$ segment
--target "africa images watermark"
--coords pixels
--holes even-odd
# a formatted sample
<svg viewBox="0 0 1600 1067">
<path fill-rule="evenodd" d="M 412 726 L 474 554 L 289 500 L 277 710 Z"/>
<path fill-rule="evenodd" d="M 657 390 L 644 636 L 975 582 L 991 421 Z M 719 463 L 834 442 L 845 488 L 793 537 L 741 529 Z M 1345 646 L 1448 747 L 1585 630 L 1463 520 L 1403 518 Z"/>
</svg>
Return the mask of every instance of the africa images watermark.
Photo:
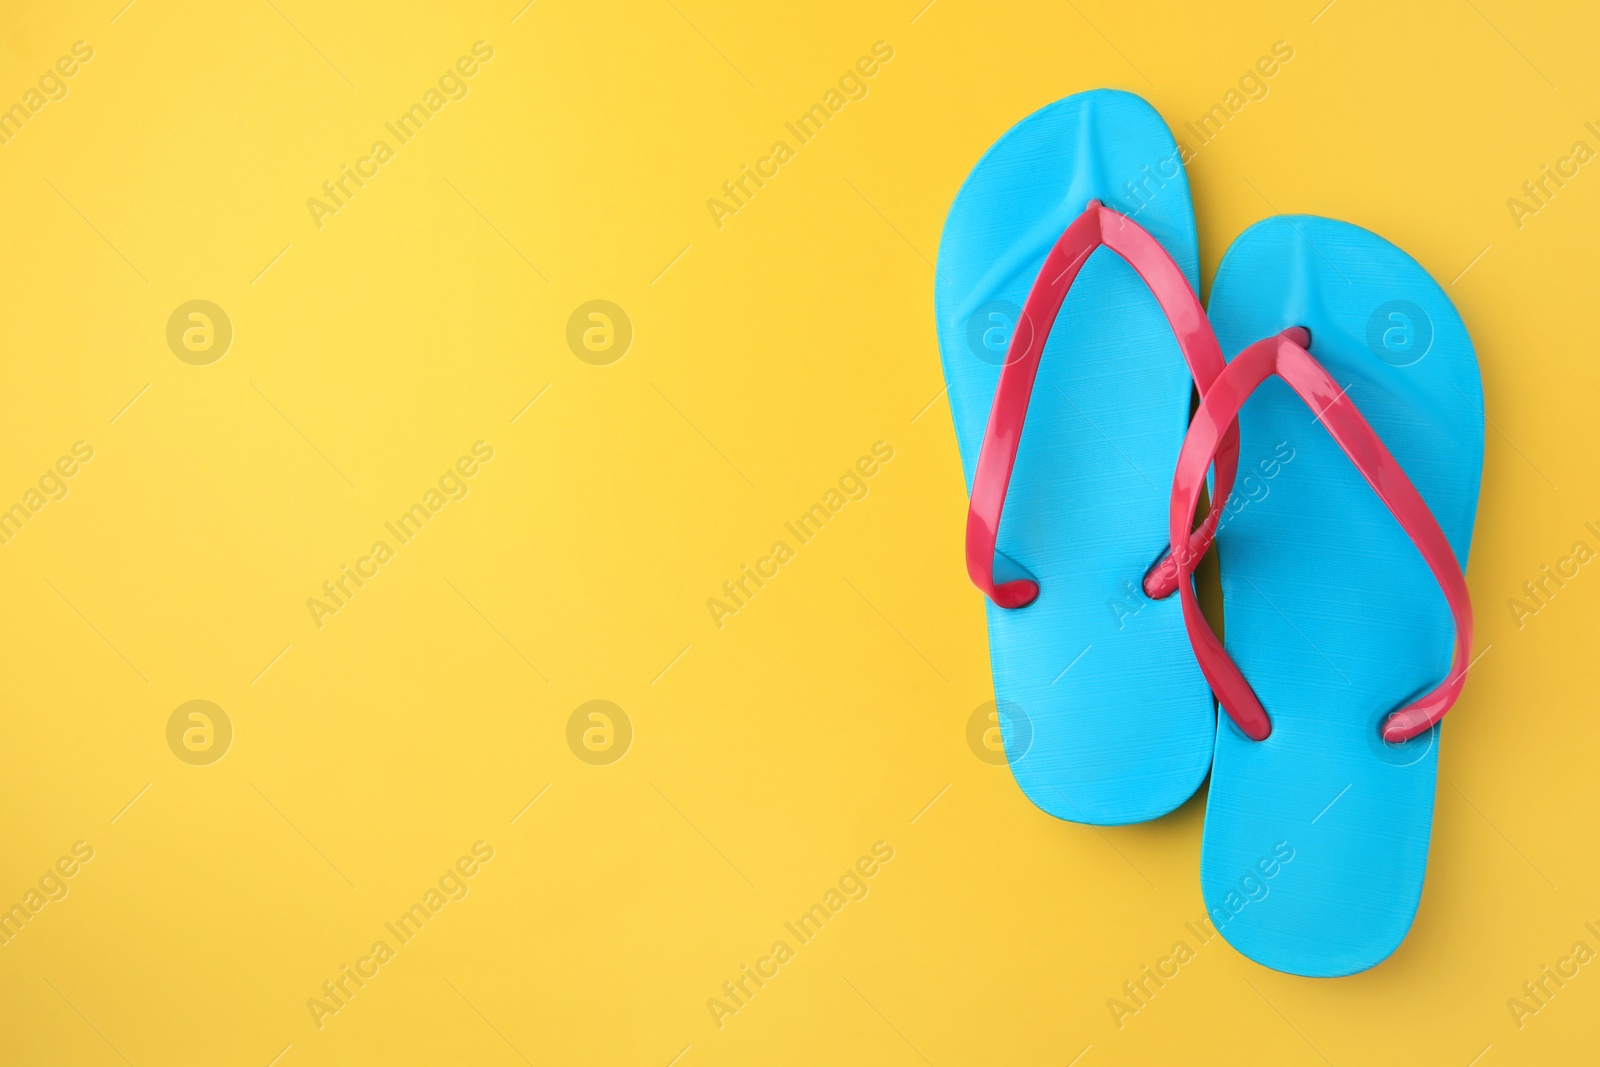
<svg viewBox="0 0 1600 1067">
<path fill-rule="evenodd" d="M 895 857 L 895 849 L 883 839 L 872 844 L 870 855 L 862 855 L 837 879 L 837 887 L 829 886 L 819 903 L 815 903 L 796 920 L 784 923 L 784 928 L 797 944 L 792 946 L 786 939 L 775 940 L 768 954 L 756 959 L 754 965 L 742 964 L 737 976 L 723 983 L 721 997 L 707 998 L 706 1005 L 717 1030 L 724 1029 L 726 1018 L 736 1015 L 748 1005 L 758 992 L 779 975 L 783 966 L 795 958 L 797 949 L 809 943 L 850 903 L 864 900 L 870 892 L 869 882 Z"/>
<path fill-rule="evenodd" d="M 1579 175 L 1583 166 L 1596 157 L 1596 150 L 1586 141 L 1581 139 L 1574 142 L 1566 155 L 1557 158 L 1554 164 L 1542 164 L 1539 175 L 1523 183 L 1521 196 L 1507 198 L 1506 205 L 1513 223 L 1518 231 L 1524 228 L 1526 218 L 1536 215 L 1552 201 L 1567 183 Z M 1593 120 L 1584 123 L 1585 130 L 1593 137 L 1600 139 L 1600 129 Z"/>
<path fill-rule="evenodd" d="M 418 501 L 384 526 L 399 546 L 408 545 L 450 502 L 464 500 L 470 492 L 469 480 L 478 474 L 482 465 L 494 460 L 494 447 L 482 439 L 472 445 L 470 455 L 462 455 L 439 478 L 435 486 L 430 486 Z M 382 538 L 373 542 L 367 554 L 358 557 L 353 564 L 341 564 L 339 573 L 322 584 L 322 596 L 308 597 L 306 605 L 316 628 L 322 630 L 326 616 L 335 615 L 348 604 L 367 583 L 379 575 L 383 566 L 395 558 L 398 549 Z"/>
<path fill-rule="evenodd" d="M 1550 605 L 1567 583 L 1578 577 L 1585 565 L 1596 558 L 1596 551 L 1586 540 L 1575 541 L 1566 555 L 1541 566 L 1539 577 L 1523 582 L 1522 596 L 1508 598 L 1507 607 L 1519 632 L 1525 625 L 1527 620 L 1537 615 Z M 1600 542 L 1600 530 L 1594 522 L 1585 522 L 1584 529 Z"/>
<path fill-rule="evenodd" d="M 1535 1016 L 1549 1005 L 1566 983 L 1579 975 L 1581 968 L 1596 957 L 1596 951 L 1585 940 L 1578 940 L 1573 945 L 1569 954 L 1557 959 L 1554 965 L 1544 964 L 1537 977 L 1523 983 L 1520 996 L 1507 998 L 1506 1005 L 1512 1021 L 1518 1030 L 1523 1029 L 1528 1018 Z M 1592 935 L 1600 939 L 1600 928 L 1592 921 L 1586 921 L 1583 926 Z"/>
<path fill-rule="evenodd" d="M 1193 122 L 1185 122 L 1184 127 L 1194 135 L 1197 144 L 1192 149 L 1180 139 L 1179 148 L 1183 163 L 1187 164 L 1197 153 L 1199 148 L 1208 145 L 1251 103 L 1265 100 L 1271 91 L 1268 81 L 1277 75 L 1283 66 L 1292 61 L 1295 55 L 1294 48 L 1286 41 L 1280 40 L 1273 43 L 1269 54 L 1263 55 L 1237 79 L 1236 88 L 1230 88 L 1221 99 Z"/>
<path fill-rule="evenodd" d="M 1260 472 L 1260 479 L 1246 467 L 1243 477 L 1239 479 L 1225 504 L 1214 535 L 1220 534 L 1230 521 L 1252 503 L 1264 501 L 1271 492 L 1270 482 L 1295 458 L 1296 451 L 1286 440 L 1275 445 L 1273 457 L 1257 461 L 1256 470 Z M 1118 631 L 1123 630 L 1128 620 L 1139 615 L 1150 601 L 1140 584 L 1130 579 L 1123 580 L 1121 597 L 1108 602 L 1108 607 L 1116 620 Z M 1180 554 L 1187 552 L 1188 545 L 1180 545 L 1176 551 Z"/>
<path fill-rule="evenodd" d="M 37 79 L 36 87 L 31 87 L 24 93 L 19 101 L 0 113 L 0 145 L 9 145 L 31 119 L 35 118 L 49 103 L 64 100 L 70 91 L 67 81 L 78 73 L 82 65 L 91 61 L 95 55 L 93 47 L 83 40 L 72 43 L 70 54 L 63 55 Z"/>
<path fill-rule="evenodd" d="M 8 545 L 22 530 L 24 526 L 50 503 L 65 499 L 71 490 L 68 481 L 78 473 L 82 466 L 92 460 L 95 454 L 93 446 L 80 439 L 71 446 L 70 455 L 63 455 L 39 477 L 35 486 L 24 491 L 19 501 L 0 511 L 0 545 Z"/>
<path fill-rule="evenodd" d="M 1136 218 L 1170 181 L 1178 179 L 1183 171 L 1196 157 L 1200 149 L 1212 143 L 1251 103 L 1265 100 L 1271 91 L 1270 81 L 1295 57 L 1295 50 L 1287 41 L 1279 40 L 1237 79 L 1236 86 L 1228 90 L 1221 99 L 1193 121 L 1186 121 L 1183 127 L 1193 138 L 1193 144 L 1182 138 L 1177 139 L 1175 151 L 1152 164 L 1144 164 L 1139 177 L 1125 181 L 1123 186 L 1129 218 Z"/>
<path fill-rule="evenodd" d="M 494 48 L 482 39 L 472 44 L 469 55 L 461 55 L 422 96 L 420 103 L 414 103 L 395 120 L 383 124 L 398 146 L 408 144 L 449 102 L 464 100 L 470 91 L 468 81 L 479 73 L 480 64 L 486 64 L 494 58 Z M 341 164 L 338 176 L 323 183 L 322 198 L 313 195 L 306 203 L 313 223 L 319 231 L 325 226 L 325 217 L 339 213 L 369 181 L 376 178 L 384 165 L 395 157 L 398 149 L 383 138 L 373 142 L 367 155 L 357 158 L 354 164 Z"/>
<path fill-rule="evenodd" d="M 1183 128 L 1194 140 L 1175 139 L 1173 151 L 1140 166 L 1137 175 L 1123 179 L 1118 197 L 1112 206 L 1134 220 L 1172 184 L 1185 177 L 1185 170 L 1196 158 L 1200 149 L 1214 142 L 1251 103 L 1263 101 L 1271 94 L 1271 82 L 1295 56 L 1294 47 L 1281 39 L 1273 44 L 1268 54 L 1261 55 L 1212 106 L 1193 121 L 1185 122 Z M 967 320 L 967 341 L 972 353 L 990 366 L 1005 365 L 1013 332 L 1021 318 L 1021 307 L 999 298 L 982 303 Z"/>
<path fill-rule="evenodd" d="M 8 946 L 22 931 L 49 903 L 64 900 L 70 892 L 69 882 L 95 855 L 94 848 L 88 842 L 80 840 L 71 845 L 70 854 L 63 854 L 9 909 L 0 913 L 0 945 Z"/>
<path fill-rule="evenodd" d="M 837 487 L 830 487 L 819 502 L 815 503 L 795 520 L 784 524 L 798 546 L 809 544 L 850 502 L 864 500 L 870 492 L 869 480 L 894 458 L 894 448 L 887 442 L 881 440 L 873 444 L 870 456 L 864 454 L 837 480 Z M 726 600 L 713 596 L 706 601 L 715 629 L 722 630 L 726 617 L 736 615 L 752 601 L 758 591 L 780 574 L 783 566 L 796 557 L 797 547 L 782 539 L 773 543 L 768 555 L 758 558 L 753 565 L 742 565 L 736 577 L 723 583 L 722 590 Z"/>
<path fill-rule="evenodd" d="M 1221 902 L 1210 909 L 1209 915 L 1195 923 L 1185 922 L 1185 926 L 1201 947 L 1215 939 L 1226 924 L 1252 904 L 1262 902 L 1271 894 L 1270 882 L 1295 858 L 1296 850 L 1285 841 L 1279 841 L 1273 848 L 1272 852 L 1261 859 L 1238 880 L 1236 889 L 1230 889 Z M 1122 983 L 1122 997 L 1113 996 L 1107 1000 L 1107 1008 L 1117 1029 L 1123 1029 L 1127 1020 L 1149 1006 L 1158 992 L 1181 973 L 1181 967 L 1196 958 L 1197 949 L 1184 939 L 1174 943 L 1169 953 L 1150 964 L 1144 965 L 1137 976 Z"/>
<path fill-rule="evenodd" d="M 814 104 L 795 121 L 783 124 L 796 143 L 793 147 L 784 139 L 775 140 L 767 154 L 759 157 L 751 164 L 741 164 L 739 174 L 722 185 L 721 195 L 708 198 L 706 205 L 717 230 L 723 229 L 725 218 L 735 215 L 746 206 L 767 183 L 778 176 L 783 166 L 796 158 L 798 148 L 810 143 L 850 102 L 864 100 L 870 92 L 869 82 L 895 55 L 894 47 L 881 40 L 873 44 L 869 55 L 863 55 L 838 78 L 836 87 L 830 87 L 819 102 Z"/>
<path fill-rule="evenodd" d="M 461 855 L 425 892 L 419 902 L 414 903 L 394 921 L 383 924 L 394 943 L 382 937 L 373 943 L 368 954 L 357 958 L 353 965 L 344 963 L 334 978 L 324 982 L 320 994 L 307 999 L 306 1006 L 318 1030 L 323 1029 L 328 1018 L 339 1013 L 396 957 L 399 948 L 408 944 L 450 903 L 464 900 L 470 892 L 469 882 L 495 857 L 495 850 L 487 841 L 479 840 L 472 845 L 470 855 Z"/>
</svg>

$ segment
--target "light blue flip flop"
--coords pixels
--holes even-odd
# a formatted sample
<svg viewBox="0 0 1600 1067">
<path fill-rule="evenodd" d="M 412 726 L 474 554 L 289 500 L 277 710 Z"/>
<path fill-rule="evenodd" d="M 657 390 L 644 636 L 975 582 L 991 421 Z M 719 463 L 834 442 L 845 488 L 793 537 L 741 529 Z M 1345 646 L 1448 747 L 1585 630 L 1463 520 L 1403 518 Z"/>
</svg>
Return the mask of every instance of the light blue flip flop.
<svg viewBox="0 0 1600 1067">
<path fill-rule="evenodd" d="M 1034 805 L 1059 818 L 1102 826 L 1138 822 L 1169 813 L 1192 795 L 1207 772 L 1215 735 L 1215 706 L 1187 645 L 1178 599 L 1153 600 L 1144 594 L 1146 575 L 1166 551 L 1168 491 L 1188 418 L 1193 379 L 1203 386 L 1222 369 L 1220 352 L 1196 300 L 1198 257 L 1192 207 L 1177 145 L 1155 109 L 1132 94 L 1098 89 L 1047 105 L 1013 127 L 978 162 L 950 209 L 941 242 L 936 282 L 937 327 L 954 425 L 972 501 L 968 529 L 968 572 L 986 594 L 991 658 L 1004 745 L 1016 780 Z"/>
<path fill-rule="evenodd" d="M 1248 687 L 1237 701 L 1217 687 L 1230 720 L 1218 730 L 1202 847 L 1201 890 L 1216 927 L 1236 949 L 1264 966 L 1303 976 L 1338 977 L 1371 968 L 1394 952 L 1411 927 L 1421 893 L 1429 849 L 1440 731 L 1437 721 L 1458 693 L 1470 663 L 1471 618 L 1463 579 L 1479 494 L 1484 440 L 1480 374 L 1468 331 L 1440 286 L 1407 253 L 1360 227 L 1318 217 L 1286 216 L 1266 220 L 1243 232 L 1224 256 L 1212 288 L 1209 315 L 1231 364 L 1195 417 L 1195 426 L 1238 410 L 1241 463 L 1260 491 L 1235 494 L 1218 531 L 1227 649 Z M 1267 379 L 1235 409 L 1224 398 L 1249 359 L 1277 359 L 1272 346 L 1306 373 L 1319 362 L 1326 371 L 1321 392 L 1291 386 L 1293 372 Z M 1246 736 L 1251 689 L 1271 723 L 1264 741 Z M 1347 452 L 1335 439 L 1353 418 L 1376 436 Z M 1384 501 L 1412 486 L 1411 520 Z"/>
</svg>

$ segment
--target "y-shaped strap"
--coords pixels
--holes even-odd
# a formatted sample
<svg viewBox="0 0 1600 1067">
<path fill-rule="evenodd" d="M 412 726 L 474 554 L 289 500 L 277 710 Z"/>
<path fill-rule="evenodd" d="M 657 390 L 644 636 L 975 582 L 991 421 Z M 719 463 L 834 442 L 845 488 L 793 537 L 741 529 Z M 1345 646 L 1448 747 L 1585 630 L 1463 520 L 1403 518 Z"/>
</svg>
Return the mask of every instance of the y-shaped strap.
<svg viewBox="0 0 1600 1067">
<path fill-rule="evenodd" d="M 1024 607 L 1040 595 L 1036 580 L 1021 578 L 996 584 L 994 570 L 999 525 L 1041 356 L 1066 294 L 1089 256 L 1103 244 L 1132 266 L 1152 292 L 1165 315 L 1202 396 L 1225 367 L 1218 343 L 1198 300 L 1181 271 L 1158 241 L 1130 218 L 1091 200 L 1087 208 L 1063 233 L 1038 274 L 1015 329 L 1001 373 L 974 478 L 966 532 L 966 560 L 970 578 L 995 604 L 1006 609 Z M 1212 515 L 1218 516 L 1231 491 L 1238 461 L 1238 427 L 1229 425 L 1216 451 L 1217 473 Z M 1156 599 L 1169 595 L 1180 582 L 1179 567 L 1168 557 L 1149 572 L 1144 583 L 1147 593 Z M 1198 532 L 1185 541 L 1177 556 L 1202 556 L 1210 541 Z"/>
<path fill-rule="evenodd" d="M 1250 395 L 1274 374 L 1286 382 L 1313 412 L 1412 539 L 1442 590 L 1455 622 L 1454 673 L 1425 695 L 1392 713 L 1383 727 L 1383 738 L 1390 743 L 1405 741 L 1428 730 L 1442 718 L 1462 692 L 1472 641 L 1472 615 L 1468 590 L 1457 559 L 1437 521 L 1394 457 L 1327 371 L 1305 350 L 1311 336 L 1298 326 L 1252 345 L 1239 354 L 1204 395 L 1180 453 L 1171 498 L 1170 531 L 1175 540 L 1190 530 L 1207 469 L 1226 433 L 1237 433 L 1237 416 Z M 1191 582 L 1179 582 L 1186 627 L 1200 667 L 1227 714 L 1252 740 L 1264 740 L 1271 732 L 1271 722 L 1259 700 L 1202 615 Z M 1218 513 L 1215 507 L 1197 533 L 1208 543 L 1215 531 Z M 1179 569 L 1186 579 L 1199 557 L 1179 552 Z"/>
</svg>

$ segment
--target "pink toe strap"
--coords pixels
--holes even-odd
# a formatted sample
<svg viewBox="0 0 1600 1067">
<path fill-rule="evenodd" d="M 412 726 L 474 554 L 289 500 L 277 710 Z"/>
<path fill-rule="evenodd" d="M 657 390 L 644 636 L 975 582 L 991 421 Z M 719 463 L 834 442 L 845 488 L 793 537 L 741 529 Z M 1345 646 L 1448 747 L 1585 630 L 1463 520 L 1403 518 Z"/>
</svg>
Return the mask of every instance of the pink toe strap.
<svg viewBox="0 0 1600 1067">
<path fill-rule="evenodd" d="M 1314 413 L 1410 536 L 1443 591 L 1455 622 L 1454 672 L 1427 694 L 1392 713 L 1383 727 L 1383 739 L 1394 744 L 1421 734 L 1440 721 L 1462 692 L 1472 641 L 1472 615 L 1468 590 L 1457 559 L 1433 515 L 1396 460 L 1336 382 L 1303 347 L 1311 342 L 1306 330 L 1293 327 L 1272 338 L 1259 341 L 1242 351 L 1204 394 L 1180 454 L 1171 498 L 1170 529 L 1175 545 L 1190 530 L 1207 470 L 1227 433 L 1236 433 L 1238 413 L 1255 390 L 1274 374 L 1286 382 Z M 1260 741 L 1271 733 L 1271 720 L 1247 681 L 1203 617 L 1190 581 L 1178 582 L 1187 631 L 1202 670 L 1225 711 L 1249 738 Z M 1185 579 L 1192 573 L 1199 556 L 1178 552 L 1178 568 Z M 1208 538 L 1214 533 L 1219 513 L 1215 505 L 1197 533 Z"/>
<path fill-rule="evenodd" d="M 1152 292 L 1170 324 L 1201 395 L 1226 367 L 1217 340 L 1198 300 L 1181 271 L 1158 241 L 1130 218 L 1091 200 L 1084 212 L 1064 231 L 1039 271 L 1012 336 L 999 381 L 974 476 L 966 532 L 966 561 L 970 578 L 998 607 L 1021 608 L 1039 596 L 1038 582 L 1024 577 L 997 584 L 994 572 L 998 530 L 1040 360 L 1063 301 L 1085 262 L 1102 245 L 1112 250 L 1132 266 Z M 1230 425 L 1216 449 L 1216 493 L 1210 513 L 1218 516 L 1231 491 L 1238 459 L 1238 428 Z M 1180 580 L 1170 554 L 1144 578 L 1146 592 L 1156 599 L 1170 595 Z M 1178 555 L 1204 556 L 1212 533 L 1204 527 L 1190 538 L 1180 537 L 1186 549 Z"/>
</svg>

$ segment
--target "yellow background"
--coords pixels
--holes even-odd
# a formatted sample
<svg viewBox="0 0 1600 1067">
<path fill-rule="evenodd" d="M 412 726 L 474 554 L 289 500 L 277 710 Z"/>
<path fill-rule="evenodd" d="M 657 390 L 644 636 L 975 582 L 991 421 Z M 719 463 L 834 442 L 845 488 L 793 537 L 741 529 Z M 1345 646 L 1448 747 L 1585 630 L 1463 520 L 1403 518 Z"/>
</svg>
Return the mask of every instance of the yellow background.
<svg viewBox="0 0 1600 1067">
<path fill-rule="evenodd" d="M 0 553 L 3 640 L 0 907 L 20 899 L 80 839 L 95 855 L 0 953 L 0 1061 L 9 1064 L 670 1064 L 1557 1063 L 1594 1055 L 1600 964 L 1590 964 L 1519 1030 L 1505 1003 L 1600 921 L 1595 651 L 1600 579 L 1586 570 L 1519 630 L 1505 603 L 1600 521 L 1594 332 L 1600 177 L 1592 163 L 1518 229 L 1505 202 L 1600 123 L 1599 17 L 1579 4 L 1435 3 L 1035 4 L 1007 13 L 967 0 L 732 6 L 705 0 L 434 4 L 27 2 L 3 14 L 0 104 L 18 100 L 79 39 L 95 54 L 1 151 L 0 504 L 16 502 L 79 439 L 96 454 Z M 1482 656 L 1444 737 L 1432 860 L 1417 925 L 1394 958 L 1368 974 L 1333 982 L 1288 978 L 1193 937 L 1203 796 L 1153 825 L 1101 830 L 1051 820 L 967 745 L 968 718 L 992 694 L 980 601 L 960 563 L 964 492 L 937 360 L 931 263 L 953 194 L 984 148 L 1039 105 L 1099 85 L 1143 93 L 1177 129 L 1212 108 L 1279 39 L 1295 56 L 1190 164 L 1207 283 L 1231 237 L 1270 213 L 1313 212 L 1356 221 L 1407 248 L 1448 288 L 1478 344 L 1491 427 L 1471 572 Z M 856 501 L 719 630 L 705 604 L 880 439 L 896 451 Z M 495 459 L 338 614 L 314 625 L 306 603 L 480 439 Z M 719 1030 L 706 1005 L 880 839 L 895 852 L 853 902 Z M 306 1005 L 480 839 L 495 859 L 320 1030 Z M 705 205 L 881 39 L 895 54 L 837 117 L 719 230 Z M 306 204 L 480 39 L 495 56 L 342 210 L 315 226 Z M 592 298 L 624 307 L 635 335 L 621 361 L 593 367 L 566 346 L 567 317 Z M 225 308 L 235 337 L 220 362 L 190 366 L 166 345 L 168 316 L 194 298 Z M 191 767 L 167 747 L 168 716 L 195 698 L 224 708 L 235 737 L 219 763 Z M 635 736 L 620 762 L 590 766 L 567 747 L 568 717 L 593 698 L 624 708 Z M 1182 938 L 1197 957 L 1119 1030 L 1105 1002 Z"/>
</svg>

